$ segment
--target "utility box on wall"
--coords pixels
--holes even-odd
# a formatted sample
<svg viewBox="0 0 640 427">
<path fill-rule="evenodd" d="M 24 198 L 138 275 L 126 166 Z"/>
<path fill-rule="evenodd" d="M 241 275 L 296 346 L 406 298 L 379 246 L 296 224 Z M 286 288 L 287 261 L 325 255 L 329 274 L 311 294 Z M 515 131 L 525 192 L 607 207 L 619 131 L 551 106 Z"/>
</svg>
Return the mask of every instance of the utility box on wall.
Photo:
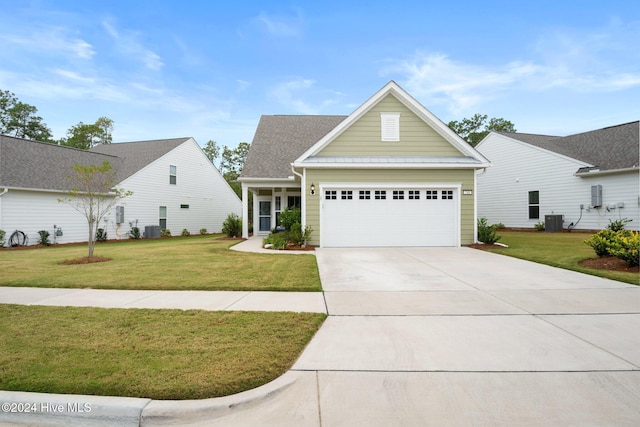
<svg viewBox="0 0 640 427">
<path fill-rule="evenodd" d="M 592 186 L 591 187 L 591 206 L 594 207 L 601 207 L 602 205 L 602 185 L 594 185 Z"/>
<path fill-rule="evenodd" d="M 545 215 L 545 232 L 561 232 L 563 228 L 563 215 Z"/>
<path fill-rule="evenodd" d="M 124 206 L 116 206 L 116 224 L 120 224 L 124 223 Z"/>
</svg>

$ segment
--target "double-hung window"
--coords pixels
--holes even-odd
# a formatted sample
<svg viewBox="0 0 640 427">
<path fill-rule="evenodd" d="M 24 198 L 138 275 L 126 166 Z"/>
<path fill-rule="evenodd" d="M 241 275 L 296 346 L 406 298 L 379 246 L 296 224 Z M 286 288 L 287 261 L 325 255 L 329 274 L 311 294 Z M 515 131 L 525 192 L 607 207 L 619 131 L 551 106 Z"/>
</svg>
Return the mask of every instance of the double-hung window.
<svg viewBox="0 0 640 427">
<path fill-rule="evenodd" d="M 539 195 L 539 191 L 528 191 L 528 205 L 529 219 L 539 219 L 540 217 Z"/>
<path fill-rule="evenodd" d="M 177 167 L 174 165 L 170 165 L 170 179 L 169 181 L 171 185 L 176 185 L 177 181 Z"/>
</svg>

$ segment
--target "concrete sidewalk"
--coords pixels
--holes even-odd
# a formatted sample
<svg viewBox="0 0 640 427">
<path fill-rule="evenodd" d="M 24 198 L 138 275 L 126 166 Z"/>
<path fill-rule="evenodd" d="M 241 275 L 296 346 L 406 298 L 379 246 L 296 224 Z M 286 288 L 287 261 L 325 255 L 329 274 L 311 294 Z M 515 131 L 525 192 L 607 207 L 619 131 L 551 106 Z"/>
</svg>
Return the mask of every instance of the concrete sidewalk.
<svg viewBox="0 0 640 427">
<path fill-rule="evenodd" d="M 256 389 L 223 398 L 188 401 L 155 401 L 140 399 L 0 392 L 0 402 L 26 402 L 71 404 L 90 403 L 91 413 L 35 414 L 0 413 L 0 422 L 46 425 L 166 425 L 381 426 L 457 426 L 480 425 L 495 426 L 598 425 L 639 426 L 640 420 L 640 287 L 467 248 L 398 248 L 394 249 L 318 249 L 316 253 L 329 317 L 289 372 L 274 381 Z M 52 293 L 41 299 L 64 301 L 65 297 L 54 292 L 75 290 L 45 290 Z M 140 302 L 153 300 L 153 295 L 138 294 Z M 92 293 L 76 296 L 90 302 Z M 227 307 L 238 306 L 249 294 Z M 123 304 L 114 294 L 114 304 Z"/>
</svg>

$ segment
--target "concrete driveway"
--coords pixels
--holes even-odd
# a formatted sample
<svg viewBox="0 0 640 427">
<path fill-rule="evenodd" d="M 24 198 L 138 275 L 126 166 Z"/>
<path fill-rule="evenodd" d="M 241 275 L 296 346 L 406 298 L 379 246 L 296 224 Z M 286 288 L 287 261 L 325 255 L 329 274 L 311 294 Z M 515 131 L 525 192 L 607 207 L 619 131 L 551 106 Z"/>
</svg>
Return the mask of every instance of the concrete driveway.
<svg viewBox="0 0 640 427">
<path fill-rule="evenodd" d="M 322 426 L 353 425 L 640 425 L 640 287 L 467 248 L 413 248 L 409 249 L 319 249 L 317 256 L 329 317 L 292 370 L 316 375 Z"/>
</svg>

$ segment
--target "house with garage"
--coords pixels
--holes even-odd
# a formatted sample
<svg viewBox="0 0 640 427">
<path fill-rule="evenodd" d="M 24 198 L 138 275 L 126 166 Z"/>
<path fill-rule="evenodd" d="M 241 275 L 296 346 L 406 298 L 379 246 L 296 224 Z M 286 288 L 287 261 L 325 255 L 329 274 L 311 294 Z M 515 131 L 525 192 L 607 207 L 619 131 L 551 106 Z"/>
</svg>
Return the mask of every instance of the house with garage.
<svg viewBox="0 0 640 427">
<path fill-rule="evenodd" d="M 300 207 L 303 225 L 313 228 L 310 244 L 325 247 L 428 246 L 457 246 L 474 243 L 476 239 L 476 171 L 490 166 L 488 160 L 463 140 L 392 80 L 348 116 L 261 116 L 240 180 L 242 185 L 243 217 L 248 218 L 248 194 L 253 193 L 253 215 L 254 233 L 267 235 L 278 223 L 279 213 L 287 207 Z M 243 222 L 243 236 L 248 237 L 247 221 Z"/>
<path fill-rule="evenodd" d="M 0 229 L 5 230 L 7 240 L 14 231 L 21 231 L 28 237 L 30 245 L 38 243 L 38 230 L 47 230 L 56 244 L 87 241 L 87 219 L 70 205 L 57 201 L 66 196 L 74 184 L 70 178 L 75 164 L 89 165 L 109 162 L 116 173 L 117 186 L 134 194 L 120 201 L 99 227 L 105 229 L 109 239 L 127 239 L 131 225 L 137 225 L 143 232 L 147 226 L 171 230 L 173 235 L 179 235 L 184 228 L 196 235 L 204 227 L 210 232 L 220 232 L 223 221 L 229 213 L 241 214 L 241 201 L 227 183 L 193 138 L 180 138 L 99 145 L 89 151 L 0 135 Z"/>
<path fill-rule="evenodd" d="M 487 218 L 489 223 L 501 223 L 508 227 L 521 228 L 532 228 L 539 223 L 545 224 L 547 231 L 558 231 L 564 229 L 600 230 L 604 228 L 612 221 L 625 218 L 633 220 L 624 227 L 633 230 L 640 230 L 640 121 L 622 124 L 567 136 L 554 136 L 519 133 L 491 133 L 476 146 L 477 150 L 491 160 L 491 168 L 480 171 L 477 178 L 478 188 L 478 216 Z"/>
</svg>

